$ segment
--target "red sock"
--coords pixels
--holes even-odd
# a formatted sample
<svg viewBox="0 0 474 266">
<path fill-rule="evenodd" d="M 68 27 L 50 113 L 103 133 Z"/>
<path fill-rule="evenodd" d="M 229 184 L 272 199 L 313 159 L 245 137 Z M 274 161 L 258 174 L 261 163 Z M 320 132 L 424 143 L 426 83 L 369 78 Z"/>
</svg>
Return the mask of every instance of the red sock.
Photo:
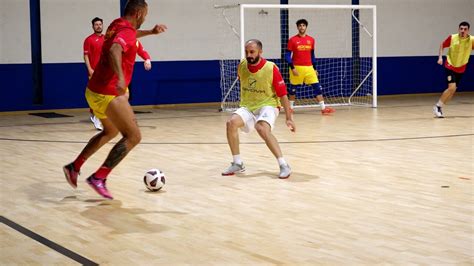
<svg viewBox="0 0 474 266">
<path fill-rule="evenodd" d="M 86 158 L 85 158 L 81 155 L 79 155 L 73 163 L 74 170 L 78 172 L 80 171 L 80 169 L 86 160 Z"/>
<path fill-rule="evenodd" d="M 94 176 L 99 179 L 106 179 L 108 175 L 112 170 L 112 168 L 109 168 L 105 166 L 101 166 L 95 173 Z"/>
</svg>

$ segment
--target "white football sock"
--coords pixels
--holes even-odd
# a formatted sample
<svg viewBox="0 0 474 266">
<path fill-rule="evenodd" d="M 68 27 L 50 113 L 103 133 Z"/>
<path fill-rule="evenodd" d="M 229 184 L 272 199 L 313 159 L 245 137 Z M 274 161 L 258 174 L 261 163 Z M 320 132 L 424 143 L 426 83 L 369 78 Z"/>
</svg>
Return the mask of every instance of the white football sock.
<svg viewBox="0 0 474 266">
<path fill-rule="evenodd" d="M 242 164 L 242 160 L 241 159 L 240 154 L 236 155 L 233 155 L 233 162 L 236 164 L 242 165 L 240 164 Z"/>
<path fill-rule="evenodd" d="M 280 158 L 277 158 L 279 165 L 286 165 L 287 164 L 284 158 L 282 157 L 278 157 Z"/>
<path fill-rule="evenodd" d="M 326 107 L 324 101 L 320 101 L 319 103 L 321 107 L 321 110 L 324 110 Z"/>
</svg>

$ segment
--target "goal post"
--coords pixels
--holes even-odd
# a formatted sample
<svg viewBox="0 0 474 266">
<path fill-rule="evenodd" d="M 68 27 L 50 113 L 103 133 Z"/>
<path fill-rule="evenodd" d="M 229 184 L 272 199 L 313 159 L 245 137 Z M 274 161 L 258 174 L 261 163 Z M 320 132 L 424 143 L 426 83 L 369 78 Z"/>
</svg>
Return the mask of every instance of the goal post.
<svg viewBox="0 0 474 266">
<path fill-rule="evenodd" d="M 225 22 L 220 24 L 222 29 L 230 36 L 224 39 L 220 62 L 222 102 L 221 107 L 223 111 L 237 109 L 240 98 L 240 86 L 237 76 L 237 67 L 241 59 L 245 57 L 245 41 L 249 39 L 260 39 L 263 44 L 263 56 L 278 65 L 287 85 L 289 85 L 289 67 L 284 57 L 287 49 L 287 42 L 290 37 L 297 34 L 296 21 L 304 17 L 308 22 L 307 34 L 315 38 L 316 69 L 326 104 L 334 106 L 351 105 L 357 105 L 377 108 L 377 60 L 376 7 L 372 5 L 317 5 L 242 4 L 238 5 L 214 6 L 222 10 L 222 18 Z M 313 107 L 318 105 L 312 87 L 305 85 L 296 87 L 296 97 L 295 108 Z"/>
</svg>

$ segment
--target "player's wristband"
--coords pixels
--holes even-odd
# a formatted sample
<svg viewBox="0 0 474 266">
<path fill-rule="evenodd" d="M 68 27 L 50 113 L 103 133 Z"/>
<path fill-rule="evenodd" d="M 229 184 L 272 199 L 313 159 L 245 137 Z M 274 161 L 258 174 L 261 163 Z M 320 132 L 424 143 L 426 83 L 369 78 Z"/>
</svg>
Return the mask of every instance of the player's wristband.
<svg viewBox="0 0 474 266">
<path fill-rule="evenodd" d="M 289 64 L 289 65 L 292 70 L 296 68 L 295 67 L 294 64 Z"/>
</svg>

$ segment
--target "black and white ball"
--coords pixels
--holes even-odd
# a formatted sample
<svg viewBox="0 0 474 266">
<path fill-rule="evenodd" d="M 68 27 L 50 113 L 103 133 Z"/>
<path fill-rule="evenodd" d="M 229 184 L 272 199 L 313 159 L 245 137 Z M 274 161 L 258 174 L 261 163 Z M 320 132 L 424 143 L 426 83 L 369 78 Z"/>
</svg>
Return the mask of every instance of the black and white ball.
<svg viewBox="0 0 474 266">
<path fill-rule="evenodd" d="M 163 172 L 158 169 L 151 169 L 146 172 L 146 173 L 143 180 L 147 189 L 154 192 L 159 191 L 165 184 L 165 176 Z"/>
</svg>

